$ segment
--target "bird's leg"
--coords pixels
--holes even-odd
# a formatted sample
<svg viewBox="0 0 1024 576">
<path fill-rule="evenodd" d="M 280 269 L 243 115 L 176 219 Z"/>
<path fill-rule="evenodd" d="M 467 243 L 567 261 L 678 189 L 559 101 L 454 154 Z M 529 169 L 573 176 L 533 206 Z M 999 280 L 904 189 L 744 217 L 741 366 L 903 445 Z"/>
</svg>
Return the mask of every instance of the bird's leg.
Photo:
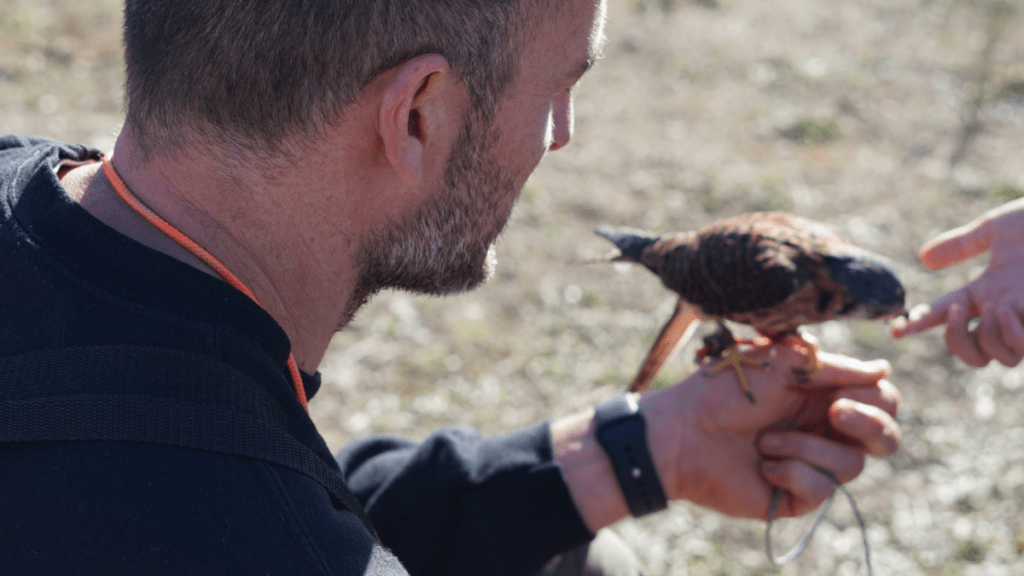
<svg viewBox="0 0 1024 576">
<path fill-rule="evenodd" d="M 738 350 L 738 341 L 725 324 L 720 322 L 716 331 L 704 339 L 704 347 L 697 351 L 697 361 L 702 362 L 708 358 L 714 359 L 712 365 L 707 368 L 706 374 L 713 374 L 731 366 L 736 372 L 741 386 L 745 394 L 752 404 L 756 402 L 743 368 L 744 365 L 755 366 L 765 369 L 769 367 L 769 362 L 758 360 Z"/>
<path fill-rule="evenodd" d="M 719 322 L 715 331 L 703 338 L 704 346 L 696 351 L 696 359 L 698 362 L 702 361 L 706 358 L 720 358 L 729 349 L 734 348 L 740 343 L 724 323 Z"/>
<path fill-rule="evenodd" d="M 817 355 L 818 347 L 815 343 L 808 341 L 796 329 L 772 333 L 761 332 L 763 336 L 767 336 L 772 342 L 786 345 L 792 348 L 805 358 L 804 366 L 800 368 L 794 368 L 792 371 L 799 384 L 809 384 L 818 374 L 823 366 Z"/>
</svg>

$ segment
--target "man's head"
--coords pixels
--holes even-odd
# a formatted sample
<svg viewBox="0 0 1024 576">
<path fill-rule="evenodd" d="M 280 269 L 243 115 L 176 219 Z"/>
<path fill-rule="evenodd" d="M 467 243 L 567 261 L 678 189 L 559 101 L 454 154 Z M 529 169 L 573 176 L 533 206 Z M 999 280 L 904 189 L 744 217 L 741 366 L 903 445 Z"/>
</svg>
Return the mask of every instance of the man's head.
<svg viewBox="0 0 1024 576">
<path fill-rule="evenodd" d="M 433 190 L 402 216 L 373 231 L 359 253 L 359 268 L 362 273 L 352 309 L 362 303 L 362 297 L 384 287 L 438 294 L 471 289 L 492 274 L 496 263 L 492 244 L 505 225 L 521 188 L 546 151 L 567 145 L 572 132 L 572 95 L 576 82 L 598 57 L 603 40 L 604 3 L 593 0 L 577 0 L 563 3 L 538 25 L 520 52 L 520 71 L 491 118 L 465 117 L 446 161 L 443 176 Z M 384 149 L 402 148 L 385 136 Z"/>
<path fill-rule="evenodd" d="M 368 295 L 386 287 L 439 294 L 467 289 L 481 282 L 493 269 L 490 247 L 505 224 L 520 189 L 545 152 L 566 145 L 572 133 L 572 88 L 597 57 L 602 39 L 604 0 L 265 0 L 254 7 L 237 0 L 127 0 L 125 28 L 129 117 L 121 137 L 142 164 L 166 153 L 184 152 L 184 160 L 224 170 L 214 195 L 189 203 L 205 208 L 217 203 L 252 230 L 252 211 L 263 207 L 261 228 L 277 239 L 306 240 L 304 248 L 351 299 L 339 323 L 344 324 Z M 224 189 L 260 192 L 243 210 Z M 294 253 L 280 254 L 281 261 L 292 261 Z"/>
<path fill-rule="evenodd" d="M 484 120 L 493 115 L 497 101 L 515 76 L 518 66 L 518 47 L 529 33 L 531 20 L 545 0 L 127 0 L 125 10 L 128 119 L 144 155 L 189 144 L 194 138 L 227 146 L 230 151 L 272 157 L 281 153 L 282 137 L 315 135 L 338 116 L 378 74 L 422 53 L 442 54 L 467 88 L 472 108 Z"/>
</svg>

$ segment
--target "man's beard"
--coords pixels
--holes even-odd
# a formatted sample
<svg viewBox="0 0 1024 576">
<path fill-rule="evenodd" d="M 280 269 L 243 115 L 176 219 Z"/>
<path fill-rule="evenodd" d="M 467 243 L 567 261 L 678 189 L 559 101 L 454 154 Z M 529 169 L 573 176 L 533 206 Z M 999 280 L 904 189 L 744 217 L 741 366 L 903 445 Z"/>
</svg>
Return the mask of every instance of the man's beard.
<svg viewBox="0 0 1024 576">
<path fill-rule="evenodd" d="M 496 264 L 493 243 L 509 218 L 515 197 L 515 178 L 501 169 L 492 152 L 498 137 L 493 127 L 467 119 L 451 152 L 441 186 L 425 201 L 396 223 L 388 224 L 373 232 L 363 241 L 358 257 L 358 279 L 343 320 L 346 324 L 358 308 L 373 294 L 382 289 L 391 288 L 436 295 L 442 295 L 471 289 L 493 276 Z"/>
</svg>

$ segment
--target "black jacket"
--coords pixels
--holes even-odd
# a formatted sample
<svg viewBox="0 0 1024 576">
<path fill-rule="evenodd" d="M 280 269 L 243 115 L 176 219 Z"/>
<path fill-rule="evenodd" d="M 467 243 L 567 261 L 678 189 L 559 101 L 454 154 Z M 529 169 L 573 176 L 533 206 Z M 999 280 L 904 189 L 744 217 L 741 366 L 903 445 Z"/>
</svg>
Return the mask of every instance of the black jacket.
<svg viewBox="0 0 1024 576">
<path fill-rule="evenodd" d="M 60 162 L 98 159 L 98 151 L 39 138 L 0 136 L 0 357 L 16 357 L 48 350 L 89 350 L 125 346 L 155 347 L 204 356 L 246 375 L 275 404 L 290 435 L 341 475 L 365 506 L 384 546 L 377 542 L 356 515 L 335 504 L 321 482 L 269 461 L 159 443 L 89 440 L 0 443 L 0 574 L 405 574 L 532 574 L 550 557 L 591 539 L 572 503 L 552 454 L 545 423 L 498 438 L 484 439 L 467 427 L 443 428 L 421 443 L 386 437 L 368 437 L 344 447 L 335 460 L 294 396 L 285 370 L 290 343 L 282 330 L 260 307 L 223 282 L 131 240 L 99 222 L 66 195 L 55 173 Z M 14 376 L 0 373 L 0 402 L 12 407 L 28 393 Z M 137 376 L 138 395 L 147 395 L 150 380 L 143 369 Z M 303 374 L 307 397 L 315 396 L 319 378 Z M 104 399 L 110 392 L 86 389 L 83 395 Z M 31 409 L 21 419 L 33 423 Z"/>
</svg>

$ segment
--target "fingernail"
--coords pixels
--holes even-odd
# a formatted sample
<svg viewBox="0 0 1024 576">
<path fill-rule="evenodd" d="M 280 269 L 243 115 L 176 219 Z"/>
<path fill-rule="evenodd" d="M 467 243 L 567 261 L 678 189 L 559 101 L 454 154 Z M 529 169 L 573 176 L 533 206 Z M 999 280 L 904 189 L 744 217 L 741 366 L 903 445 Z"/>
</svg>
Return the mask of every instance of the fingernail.
<svg viewBox="0 0 1024 576">
<path fill-rule="evenodd" d="M 876 359 L 869 362 L 868 365 L 869 371 L 878 372 L 885 371 L 891 369 L 891 365 L 889 361 L 885 359 Z"/>
<path fill-rule="evenodd" d="M 893 319 L 890 323 L 890 329 L 895 333 L 904 330 L 908 324 L 907 318 L 901 316 Z"/>
<path fill-rule="evenodd" d="M 931 306 L 928 304 L 919 304 L 911 309 L 908 315 L 911 321 L 915 321 L 919 319 L 923 316 L 931 311 Z M 901 318 L 897 318 L 898 321 Z"/>
<path fill-rule="evenodd" d="M 854 413 L 856 410 L 856 404 L 853 400 L 846 398 L 841 398 L 836 400 L 833 405 L 835 408 L 835 417 L 841 422 L 850 422 L 854 417 Z"/>
</svg>

